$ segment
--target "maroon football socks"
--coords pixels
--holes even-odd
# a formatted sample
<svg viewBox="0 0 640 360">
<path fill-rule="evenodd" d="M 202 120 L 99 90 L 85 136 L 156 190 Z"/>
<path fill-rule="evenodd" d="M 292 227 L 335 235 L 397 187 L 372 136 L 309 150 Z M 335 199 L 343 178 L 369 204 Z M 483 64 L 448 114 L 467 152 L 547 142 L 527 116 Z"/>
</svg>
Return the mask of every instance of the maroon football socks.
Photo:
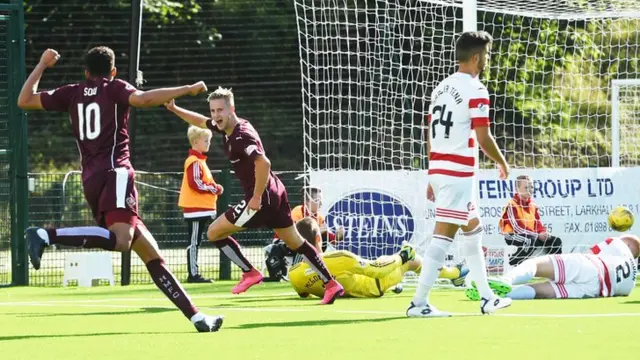
<svg viewBox="0 0 640 360">
<path fill-rule="evenodd" d="M 304 241 L 302 245 L 298 248 L 294 250 L 297 253 L 302 255 L 305 259 L 308 264 L 322 279 L 324 283 L 326 283 L 331 279 L 332 279 L 331 275 L 322 259 L 320 257 L 318 252 L 316 248 L 306 241 Z"/>
<path fill-rule="evenodd" d="M 91 248 L 97 248 L 112 251 L 116 248 L 116 237 L 115 233 L 101 227 L 90 226 L 86 227 L 76 227 L 56 229 L 46 229 L 46 233 L 48 237 L 48 245 L 57 244 L 90 249 Z M 46 239 L 41 232 L 43 230 L 38 230 L 38 234 L 42 237 Z"/>
<path fill-rule="evenodd" d="M 146 265 L 151 277 L 156 285 L 182 312 L 189 320 L 199 311 L 197 309 L 179 282 L 171 272 L 165 265 L 163 259 L 156 259 L 148 262 Z"/>
<path fill-rule="evenodd" d="M 243 272 L 247 272 L 254 268 L 249 261 L 244 255 L 241 250 L 239 245 L 236 240 L 229 236 L 227 238 L 220 240 L 214 242 L 214 245 L 219 249 L 234 263 L 241 268 Z"/>
</svg>

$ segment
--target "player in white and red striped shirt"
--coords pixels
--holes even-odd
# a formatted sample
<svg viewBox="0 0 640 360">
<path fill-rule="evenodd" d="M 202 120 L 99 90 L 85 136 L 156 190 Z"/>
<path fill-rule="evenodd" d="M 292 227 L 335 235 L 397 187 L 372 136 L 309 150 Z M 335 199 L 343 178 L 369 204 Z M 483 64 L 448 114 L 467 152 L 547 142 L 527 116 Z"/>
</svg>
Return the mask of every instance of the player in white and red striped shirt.
<svg viewBox="0 0 640 360">
<path fill-rule="evenodd" d="M 456 57 L 459 63 L 458 71 L 441 82 L 432 92 L 428 115 L 429 123 L 428 145 L 429 149 L 429 186 L 426 194 L 429 200 L 435 201 L 436 221 L 433 236 L 425 255 L 416 293 L 407 311 L 407 317 L 422 317 L 450 316 L 440 311 L 428 303 L 428 295 L 438 275 L 454 237 L 460 228 L 463 232 L 461 254 L 465 257 L 470 273 L 474 277 L 482 298 L 481 313 L 490 313 L 510 305 L 511 300 L 498 298 L 488 285 L 484 255 L 481 247 L 482 229 L 476 209 L 476 186 L 475 169 L 478 162 L 476 154 L 476 139 L 485 154 L 499 165 L 500 179 L 508 177 L 509 168 L 490 131 L 489 111 L 490 103 L 488 91 L 478 78 L 488 62 L 492 39 L 488 32 L 464 32 L 456 42 Z"/>
<path fill-rule="evenodd" d="M 585 298 L 591 298 L 621 296 L 628 296 L 635 287 L 637 271 L 637 259 L 640 255 L 640 238 L 629 233 L 618 237 L 611 237 L 592 247 L 587 254 L 574 254 L 548 255 L 527 260 L 515 268 L 501 279 L 491 281 L 491 286 L 497 293 L 513 299 Z M 526 284 L 534 277 L 549 278 L 548 282 L 516 286 L 511 289 L 512 285 Z"/>
</svg>

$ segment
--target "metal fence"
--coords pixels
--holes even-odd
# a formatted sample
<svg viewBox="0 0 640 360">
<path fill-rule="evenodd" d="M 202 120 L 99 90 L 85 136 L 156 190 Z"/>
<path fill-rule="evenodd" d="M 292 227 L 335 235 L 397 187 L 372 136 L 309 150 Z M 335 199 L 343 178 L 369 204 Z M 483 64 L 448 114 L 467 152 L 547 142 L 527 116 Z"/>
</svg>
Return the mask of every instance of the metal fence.
<svg viewBox="0 0 640 360">
<path fill-rule="evenodd" d="M 8 102 L 8 74 L 6 70 L 8 65 L 7 46 L 6 42 L 0 41 L 0 152 L 0 255 L 0 284 L 8 284 L 11 280 L 9 271 L 11 266 L 10 249 L 11 216 L 10 209 L 10 195 L 11 191 L 9 171 L 10 167 L 10 157 L 9 140 L 10 136 L 9 125 Z M 8 25 L 4 15 L 0 15 L 0 36 L 7 37 Z"/>
<path fill-rule="evenodd" d="M 163 86 L 182 85 L 204 80 L 212 90 L 218 86 L 233 87 L 238 115 L 251 121 L 259 132 L 275 168 L 283 170 L 302 169 L 302 117 L 299 56 L 295 14 L 292 1 L 268 0 L 201 1 L 187 0 L 166 1 L 144 2 L 140 47 L 140 69 L 145 80 L 142 89 L 147 90 Z M 46 48 L 55 48 L 63 56 L 54 68 L 47 70 L 40 84 L 40 89 L 48 89 L 83 80 L 83 56 L 92 46 L 107 45 L 115 51 L 118 77 L 126 79 L 129 71 L 130 41 L 138 34 L 130 34 L 132 4 L 137 1 L 28 0 L 26 10 L 26 69 L 31 71 Z M 182 165 L 181 152 L 187 144 L 185 123 L 162 107 L 140 110 L 131 128 L 135 149 L 132 153 L 132 161 L 137 167 L 151 171 L 181 171 Z M 78 156 L 66 113 L 29 112 L 29 169 L 33 172 L 76 169 Z M 207 96 L 191 97 L 178 98 L 178 104 L 202 113 L 208 114 Z M 227 166 L 220 144 L 216 143 L 211 148 L 210 164 L 211 168 Z"/>
<path fill-rule="evenodd" d="M 24 26 L 23 5 L 21 0 L 0 1 L 0 36 L 4 39 L 0 41 L 0 286 L 11 284 L 27 284 L 26 253 L 24 243 L 20 241 L 22 232 L 26 224 L 26 188 L 27 156 L 26 145 L 27 141 L 26 132 L 26 123 L 24 114 L 17 106 L 18 93 L 24 79 L 24 39 L 23 32 Z"/>
<path fill-rule="evenodd" d="M 188 245 L 187 226 L 180 209 L 177 205 L 182 173 L 172 172 L 150 172 L 138 171 L 136 175 L 136 184 L 139 194 L 139 208 L 142 219 L 159 244 L 164 260 L 180 279 L 184 280 L 187 276 L 187 262 L 186 249 Z M 29 173 L 30 200 L 29 209 L 29 220 L 31 225 L 46 227 L 64 227 L 94 225 L 90 210 L 83 197 L 81 177 L 78 171 L 66 173 Z M 30 269 L 30 285 L 43 286 L 58 286 L 62 284 L 65 256 L 73 252 L 94 250 L 80 250 L 67 247 L 48 248 L 44 255 L 41 269 L 37 271 Z M 263 247 L 273 239 L 273 232 L 268 229 L 249 229 L 234 236 L 243 247 L 248 257 L 257 268 L 261 268 L 264 262 Z M 203 276 L 220 280 L 220 252 L 205 239 L 202 244 L 199 256 L 199 265 Z M 232 176 L 226 176 L 220 171 L 213 171 L 216 181 L 225 186 L 225 191 L 229 196 L 218 204 L 218 214 L 224 212 L 221 202 L 226 201 L 230 204 L 235 204 L 243 198 L 243 192 L 238 181 Z M 299 172 L 279 172 L 278 175 L 287 188 L 292 206 L 300 203 L 303 180 L 297 179 Z M 143 284 L 152 282 L 143 263 L 133 253 L 131 263 L 131 284 Z M 116 281 L 120 280 L 122 254 L 112 252 L 112 257 Z M 241 270 L 232 264 L 230 278 L 235 279 L 240 277 Z"/>
<path fill-rule="evenodd" d="M 128 78 L 131 42 L 141 34 L 130 33 L 134 1 L 113 1 L 89 2 L 78 0 L 53 1 L 35 0 L 0 1 L 0 35 L 5 35 L 6 42 L 0 42 L 0 285 L 57 285 L 61 284 L 64 256 L 71 250 L 62 248 L 46 252 L 41 271 L 29 270 L 22 233 L 27 225 L 48 226 L 72 226 L 93 224 L 90 213 L 83 199 L 79 174 L 64 171 L 79 168 L 78 157 L 66 114 L 29 111 L 28 123 L 16 105 L 17 95 L 24 81 L 24 70 L 31 71 L 46 48 L 56 48 L 63 57 L 55 67 L 47 71 L 40 84 L 40 91 L 83 80 L 83 56 L 92 46 L 107 45 L 114 49 L 119 77 Z M 143 90 L 164 86 L 175 86 L 205 80 L 210 87 L 219 86 L 234 87 L 239 116 L 249 119 L 259 131 L 275 168 L 286 170 L 302 168 L 301 106 L 297 36 L 293 3 L 275 0 L 205 1 L 177 0 L 169 2 L 146 2 L 142 16 L 140 68 L 144 75 Z M 177 191 L 181 176 L 176 173 L 142 173 L 138 174 L 142 218 L 159 243 L 166 261 L 181 276 L 186 274 L 187 229 L 177 205 Z M 132 160 L 136 166 L 152 171 L 180 171 L 187 144 L 185 124 L 162 107 L 142 110 L 130 124 Z M 238 275 L 237 269 L 221 275 L 218 251 L 205 242 L 199 258 L 204 275 L 216 278 Z M 257 263 L 263 252 L 258 248 L 271 237 L 270 231 L 254 231 L 237 235 L 240 243 L 248 247 L 249 256 Z M 119 273 L 121 261 L 131 270 L 131 283 L 150 282 L 145 268 L 134 255 L 129 266 L 126 258 L 114 253 L 114 266 Z M 204 96 L 179 99 L 181 105 L 203 113 L 208 111 Z M 212 168 L 227 167 L 222 148 L 212 145 L 209 163 Z M 295 174 L 282 173 L 294 203 L 302 181 L 294 181 Z M 227 200 L 231 203 L 241 197 L 238 185 L 229 179 Z M 29 162 L 27 170 L 27 125 L 28 129 Z M 31 184 L 27 191 L 27 172 Z"/>
</svg>

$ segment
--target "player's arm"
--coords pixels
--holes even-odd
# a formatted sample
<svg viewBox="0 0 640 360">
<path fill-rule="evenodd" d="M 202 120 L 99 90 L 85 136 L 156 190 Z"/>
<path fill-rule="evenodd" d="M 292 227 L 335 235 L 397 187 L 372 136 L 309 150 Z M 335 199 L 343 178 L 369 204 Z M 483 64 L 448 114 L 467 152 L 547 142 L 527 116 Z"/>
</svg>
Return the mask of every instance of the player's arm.
<svg viewBox="0 0 640 360">
<path fill-rule="evenodd" d="M 189 187 L 199 193 L 212 193 L 218 195 L 222 194 L 222 187 L 214 182 L 213 184 L 205 184 L 202 179 L 202 170 L 200 164 L 196 162 L 190 164 L 186 172 Z"/>
<path fill-rule="evenodd" d="M 509 167 L 504 157 L 498 147 L 490 130 L 490 121 L 489 117 L 490 103 L 488 91 L 483 85 L 474 92 L 474 96 L 468 102 L 469 110 L 469 114 L 471 118 L 472 128 L 475 129 L 477 139 L 480 147 L 485 154 L 491 159 L 498 164 L 502 173 L 501 177 L 506 178 L 508 175 Z"/>
<path fill-rule="evenodd" d="M 20 92 L 18 99 L 18 106 L 24 110 L 44 110 L 38 90 L 39 83 L 44 72 L 48 67 L 53 67 L 60 57 L 57 51 L 48 48 L 42 55 L 38 65 L 33 70 L 25 82 Z"/>
<path fill-rule="evenodd" d="M 536 227 L 536 231 L 539 235 L 543 235 L 539 238 L 544 241 L 547 237 L 547 231 L 541 220 L 539 209 L 539 208 L 536 207 L 535 212 Z"/>
<path fill-rule="evenodd" d="M 425 131 L 426 147 L 427 155 L 429 162 L 430 160 L 431 149 L 430 140 L 431 136 L 430 129 L 432 116 L 431 113 L 431 105 L 429 108 L 429 112 L 427 115 L 427 126 Z M 427 186 L 426 193 L 426 197 L 429 201 L 433 202 L 435 201 L 435 197 L 432 186 L 430 183 Z"/>
<path fill-rule="evenodd" d="M 508 167 L 506 160 L 499 149 L 497 144 L 492 134 L 488 125 L 484 126 L 477 126 L 475 129 L 480 147 L 486 155 L 500 166 Z"/>
<path fill-rule="evenodd" d="M 500 219 L 499 222 L 500 233 L 504 235 L 511 234 L 515 233 L 514 232 L 514 227 L 511 222 L 510 209 L 511 211 L 511 204 L 507 204 L 504 208 Z"/>
<path fill-rule="evenodd" d="M 603 250 L 608 249 L 610 244 L 616 239 L 614 238 L 608 238 L 604 241 L 600 242 L 589 249 L 589 252 L 596 255 L 600 254 Z"/>
<path fill-rule="evenodd" d="M 254 158 L 255 172 L 255 183 L 253 197 L 260 199 L 266 188 L 269 175 L 271 168 L 271 163 L 265 154 L 259 154 Z"/>
<path fill-rule="evenodd" d="M 207 128 L 207 122 L 211 119 L 194 111 L 191 111 L 176 105 L 174 100 L 172 99 L 164 104 L 167 109 L 179 117 L 183 120 L 191 125 L 196 126 L 202 128 Z"/>
<path fill-rule="evenodd" d="M 153 107 L 162 105 L 174 99 L 187 95 L 194 96 L 202 92 L 207 92 L 207 87 L 203 81 L 200 81 L 194 84 L 177 87 L 165 88 L 160 88 L 147 91 L 136 90 L 129 97 L 129 104 L 137 108 Z"/>
</svg>

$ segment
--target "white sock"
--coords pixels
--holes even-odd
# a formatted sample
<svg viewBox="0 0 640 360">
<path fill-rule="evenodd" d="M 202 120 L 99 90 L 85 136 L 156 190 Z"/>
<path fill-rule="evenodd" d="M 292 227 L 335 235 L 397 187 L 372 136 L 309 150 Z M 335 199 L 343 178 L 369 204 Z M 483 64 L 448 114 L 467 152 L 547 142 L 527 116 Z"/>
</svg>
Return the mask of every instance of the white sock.
<svg viewBox="0 0 640 360">
<path fill-rule="evenodd" d="M 518 286 L 514 287 L 510 293 L 505 296 L 512 299 L 519 299 L 524 300 L 531 299 L 535 299 L 536 292 L 534 288 L 532 286 L 526 285 L 520 285 L 522 286 Z"/>
<path fill-rule="evenodd" d="M 512 269 L 508 274 L 504 276 L 505 281 L 510 282 L 511 285 L 516 285 L 525 284 L 531 280 L 535 275 L 537 271 L 537 266 L 536 262 L 532 259 L 528 259 L 523 262 L 519 265 Z"/>
<path fill-rule="evenodd" d="M 200 312 L 198 312 L 192 316 L 190 320 L 191 322 L 195 324 L 195 323 L 204 319 L 205 317 L 205 315 Z"/>
<path fill-rule="evenodd" d="M 49 241 L 49 237 L 47 231 L 44 229 L 40 228 L 37 230 L 37 234 L 44 240 L 47 245 L 50 245 Z"/>
<path fill-rule="evenodd" d="M 425 306 L 428 302 L 428 295 L 436 280 L 439 274 L 439 270 L 444 263 L 446 255 L 452 243 L 453 239 L 444 236 L 435 234 L 430 243 L 423 258 L 422 266 L 415 295 L 414 294 L 413 303 L 417 306 Z"/>
<path fill-rule="evenodd" d="M 469 269 L 469 274 L 475 281 L 476 286 L 481 297 L 489 300 L 495 296 L 488 284 L 487 278 L 485 257 L 481 247 L 482 239 L 482 228 L 479 224 L 476 228 L 464 234 L 461 249 L 461 254 L 466 260 L 467 265 Z"/>
</svg>

